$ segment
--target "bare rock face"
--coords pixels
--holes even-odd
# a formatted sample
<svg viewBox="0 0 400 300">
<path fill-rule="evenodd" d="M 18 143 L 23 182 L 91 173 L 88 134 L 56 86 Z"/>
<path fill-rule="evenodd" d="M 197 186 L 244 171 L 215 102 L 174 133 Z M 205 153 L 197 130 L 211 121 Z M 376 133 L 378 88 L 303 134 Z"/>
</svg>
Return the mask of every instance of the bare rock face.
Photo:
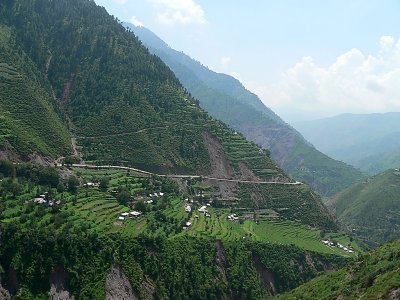
<svg viewBox="0 0 400 300">
<path fill-rule="evenodd" d="M 257 255 L 253 255 L 253 264 L 255 268 L 261 279 L 265 289 L 269 295 L 276 295 L 277 293 L 275 286 L 275 280 L 274 275 L 271 270 L 265 268 L 261 262 L 261 258 Z"/>
<path fill-rule="evenodd" d="M 400 288 L 397 288 L 390 290 L 387 296 L 386 295 L 386 300 L 393 300 L 400 299 Z"/>
<path fill-rule="evenodd" d="M 11 300 L 11 297 L 9 292 L 1 285 L 1 280 L 0 283 L 0 300 Z"/>
<path fill-rule="evenodd" d="M 50 290 L 49 294 L 51 299 L 54 300 L 73 300 L 74 298 L 66 289 L 65 287 L 66 283 L 67 275 L 65 271 L 62 267 L 56 267 L 53 271 L 50 276 Z"/>
<path fill-rule="evenodd" d="M 131 285 L 127 276 L 123 272 L 119 265 L 113 264 L 110 271 L 107 276 L 106 281 L 106 295 L 105 300 L 137 300 L 139 299 L 134 293 Z"/>
</svg>

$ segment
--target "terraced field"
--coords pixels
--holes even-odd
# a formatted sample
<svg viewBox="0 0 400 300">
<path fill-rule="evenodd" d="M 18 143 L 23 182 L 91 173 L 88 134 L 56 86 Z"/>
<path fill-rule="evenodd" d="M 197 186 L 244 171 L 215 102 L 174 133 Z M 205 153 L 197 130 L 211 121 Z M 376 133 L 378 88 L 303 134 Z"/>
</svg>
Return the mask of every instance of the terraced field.
<svg viewBox="0 0 400 300">
<path fill-rule="evenodd" d="M 35 67 L 25 54 L 14 49 L 15 45 L 13 31 L 8 27 L 0 24 L 0 145 L 7 141 L 15 150 L 19 154 L 23 156 L 35 153 L 55 157 L 61 155 L 66 155 L 70 150 L 70 141 L 69 134 L 63 121 L 54 108 L 55 104 L 51 95 L 50 89 L 42 75 Z"/>
<path fill-rule="evenodd" d="M 152 236 L 162 236 L 172 239 L 183 236 L 190 236 L 212 238 L 224 241 L 250 240 L 276 244 L 289 245 L 293 244 L 305 250 L 327 253 L 350 257 L 357 254 L 350 254 L 339 249 L 326 246 L 321 242 L 322 237 L 338 241 L 344 245 L 352 244 L 353 248 L 358 252 L 363 252 L 355 243 L 350 242 L 349 237 L 340 233 L 323 233 L 299 222 L 286 219 L 281 215 L 281 211 L 272 209 L 260 209 L 250 210 L 246 208 L 236 209 L 207 206 L 211 217 L 207 217 L 197 209 L 210 200 L 210 196 L 206 198 L 195 196 L 199 190 L 209 191 L 209 186 L 203 182 L 196 180 L 189 181 L 192 191 L 189 195 L 166 194 L 162 197 L 147 197 L 151 193 L 159 192 L 168 186 L 165 181 L 169 179 L 140 175 L 125 170 L 72 168 L 72 171 L 79 175 L 83 182 L 99 182 L 103 177 L 108 177 L 108 186 L 104 189 L 80 186 L 76 195 L 67 192 L 59 193 L 52 191 L 53 199 L 62 201 L 58 209 L 60 214 L 54 215 L 54 208 L 44 205 L 34 204 L 30 200 L 43 191 L 31 190 L 26 186 L 17 204 L 7 201 L 6 209 L 2 212 L 3 222 L 12 222 L 18 219 L 41 215 L 40 223 L 44 226 L 54 226 L 61 229 L 72 224 L 83 224 L 96 232 L 105 234 L 118 233 L 128 237 L 135 237 L 141 234 Z M 142 216 L 136 219 L 117 220 L 121 213 L 131 211 L 131 208 L 118 202 L 116 195 L 121 187 L 126 188 L 137 200 L 128 205 L 135 206 L 137 202 L 143 202 L 145 209 Z M 182 200 L 188 197 L 194 202 L 189 202 L 192 208 L 192 213 L 185 212 L 185 206 L 188 202 Z M 227 216 L 235 212 L 240 216 L 240 221 L 230 221 Z M 191 222 L 191 226 L 184 228 L 187 221 Z M 154 199 L 153 203 L 144 203 L 149 199 Z"/>
<path fill-rule="evenodd" d="M 321 243 L 321 231 L 315 230 L 296 222 L 274 218 L 270 218 L 256 222 L 252 220 L 245 220 L 242 224 L 236 221 L 231 221 L 227 218 L 231 213 L 230 211 L 221 209 L 209 209 L 211 217 L 207 217 L 201 213 L 197 213 L 199 218 L 191 217 L 192 226 L 184 230 L 180 235 L 199 236 L 212 236 L 216 239 L 225 240 L 232 240 L 247 239 L 272 243 L 277 244 L 285 244 L 287 245 L 294 244 L 303 249 L 319 252 L 348 256 L 352 255 L 333 247 L 328 247 Z M 354 243 L 350 242 L 349 237 L 344 234 L 334 233 L 328 233 L 326 236 L 336 240 L 344 245 L 351 244 L 358 251 L 363 251 Z"/>
</svg>

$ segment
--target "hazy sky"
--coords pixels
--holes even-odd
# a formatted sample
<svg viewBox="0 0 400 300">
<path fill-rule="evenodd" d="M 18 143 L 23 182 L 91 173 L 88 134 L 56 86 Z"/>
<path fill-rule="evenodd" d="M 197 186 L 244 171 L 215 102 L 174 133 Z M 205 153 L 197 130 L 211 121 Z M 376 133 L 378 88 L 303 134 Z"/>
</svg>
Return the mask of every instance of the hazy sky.
<svg viewBox="0 0 400 300">
<path fill-rule="evenodd" d="M 258 95 L 266 104 L 288 121 L 326 116 L 346 112 L 358 113 L 400 111 L 400 0 L 261 0 L 95 0 L 121 20 L 145 26 L 154 32 L 173 48 L 184 52 L 214 70 L 230 74 L 242 81 L 245 86 Z"/>
</svg>

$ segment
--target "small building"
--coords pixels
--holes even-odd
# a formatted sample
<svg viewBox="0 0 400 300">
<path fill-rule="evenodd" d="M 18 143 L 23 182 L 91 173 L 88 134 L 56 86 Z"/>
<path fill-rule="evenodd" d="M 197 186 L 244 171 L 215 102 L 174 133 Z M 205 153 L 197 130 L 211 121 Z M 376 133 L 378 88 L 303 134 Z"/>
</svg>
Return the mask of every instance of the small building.
<svg viewBox="0 0 400 300">
<path fill-rule="evenodd" d="M 192 223 L 190 222 L 186 222 L 185 226 L 186 224 L 186 227 L 191 227 Z"/>
<path fill-rule="evenodd" d="M 33 201 L 35 203 L 42 204 L 46 203 L 46 200 L 44 198 L 40 197 L 38 198 L 34 198 Z"/>
<path fill-rule="evenodd" d="M 191 206 L 190 205 L 186 205 L 185 207 L 185 211 L 189 213 L 191 212 Z"/>
<path fill-rule="evenodd" d="M 119 219 L 117 220 L 124 221 L 125 219 L 125 217 L 121 216 L 117 218 Z"/>
<path fill-rule="evenodd" d="M 150 200 L 145 201 L 145 203 L 150 204 L 152 204 L 154 202 L 151 198 Z"/>
<path fill-rule="evenodd" d="M 234 221 L 239 220 L 239 218 L 235 213 L 228 216 L 228 218 L 229 220 Z"/>
<path fill-rule="evenodd" d="M 127 217 L 129 216 L 129 212 L 125 212 L 120 214 L 122 215 L 120 216 Z"/>
<path fill-rule="evenodd" d="M 138 211 L 131 211 L 129 214 L 130 217 L 132 218 L 136 218 L 142 215 L 142 213 Z"/>
<path fill-rule="evenodd" d="M 204 213 L 208 212 L 207 211 L 207 206 L 203 206 L 199 208 L 198 211 Z"/>
</svg>

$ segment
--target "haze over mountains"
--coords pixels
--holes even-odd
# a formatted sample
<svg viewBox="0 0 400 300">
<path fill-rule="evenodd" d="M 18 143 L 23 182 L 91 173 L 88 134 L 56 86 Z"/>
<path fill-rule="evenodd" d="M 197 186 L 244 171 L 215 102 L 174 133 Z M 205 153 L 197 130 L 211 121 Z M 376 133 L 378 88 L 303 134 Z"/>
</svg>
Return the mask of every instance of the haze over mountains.
<svg viewBox="0 0 400 300">
<path fill-rule="evenodd" d="M 389 168 L 395 168 L 400 166 L 400 113 L 394 111 L 393 113 L 375 114 L 345 114 L 329 118 L 304 122 L 300 122 L 293 124 L 316 148 L 336 159 L 341 160 L 371 174 L 377 174 Z"/>
<path fill-rule="evenodd" d="M 363 175 L 356 169 L 339 161 L 335 161 L 317 150 L 304 139 L 299 133 L 263 104 L 257 96 L 245 89 L 239 81 L 231 76 L 214 72 L 210 70 L 183 53 L 174 50 L 149 30 L 144 27 L 139 27 L 125 23 L 141 40 L 149 49 L 153 53 L 159 56 L 171 68 L 187 90 L 200 101 L 200 106 L 216 118 L 221 119 L 232 128 L 244 134 L 245 137 L 271 152 L 271 157 L 277 161 L 286 171 L 295 178 L 307 182 L 322 195 L 332 195 L 360 179 Z"/>
</svg>

